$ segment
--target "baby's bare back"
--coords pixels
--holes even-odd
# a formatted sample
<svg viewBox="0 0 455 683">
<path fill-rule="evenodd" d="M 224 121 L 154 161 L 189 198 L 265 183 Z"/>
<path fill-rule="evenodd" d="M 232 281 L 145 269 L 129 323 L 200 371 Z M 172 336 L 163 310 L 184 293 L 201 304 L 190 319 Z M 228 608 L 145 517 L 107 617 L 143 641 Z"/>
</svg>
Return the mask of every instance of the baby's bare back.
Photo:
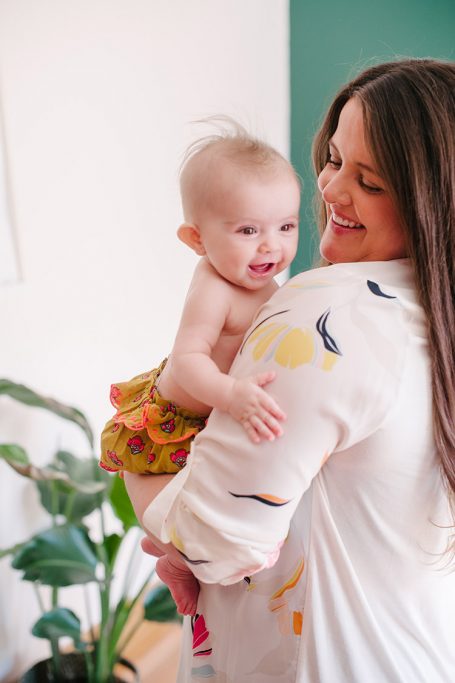
<svg viewBox="0 0 455 683">
<path fill-rule="evenodd" d="M 162 395 L 180 406 L 202 414 L 208 414 L 212 407 L 196 399 L 197 391 L 192 395 L 182 385 L 176 366 L 182 367 L 182 362 L 178 363 L 179 356 L 189 363 L 204 360 L 203 356 L 208 356 L 222 373 L 228 372 L 245 335 L 252 322 L 259 307 L 268 300 L 277 288 L 276 282 L 272 281 L 259 290 L 249 290 L 235 285 L 223 279 L 205 259 L 201 259 L 196 269 L 188 292 L 173 349 L 159 382 L 159 390 Z"/>
</svg>

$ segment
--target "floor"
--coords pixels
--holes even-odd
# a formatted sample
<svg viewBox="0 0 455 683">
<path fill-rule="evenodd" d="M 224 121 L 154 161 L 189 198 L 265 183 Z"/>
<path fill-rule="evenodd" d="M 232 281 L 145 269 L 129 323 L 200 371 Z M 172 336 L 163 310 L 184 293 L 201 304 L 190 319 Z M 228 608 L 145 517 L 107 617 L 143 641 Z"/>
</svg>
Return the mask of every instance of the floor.
<svg viewBox="0 0 455 683">
<path fill-rule="evenodd" d="M 180 644 L 181 630 L 180 624 L 172 623 L 160 623 L 143 621 L 132 641 L 126 648 L 123 656 L 133 662 L 139 671 L 141 683 L 175 683 L 177 673 Z"/>
</svg>

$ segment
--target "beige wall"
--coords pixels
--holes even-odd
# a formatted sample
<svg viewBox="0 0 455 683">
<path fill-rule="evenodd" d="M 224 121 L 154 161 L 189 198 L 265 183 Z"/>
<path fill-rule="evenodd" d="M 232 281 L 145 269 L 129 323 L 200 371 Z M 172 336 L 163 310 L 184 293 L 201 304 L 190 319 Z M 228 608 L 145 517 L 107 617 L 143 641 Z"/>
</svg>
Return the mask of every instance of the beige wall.
<svg viewBox="0 0 455 683">
<path fill-rule="evenodd" d="M 11 196 L 22 277 L 21 283 L 0 287 L 0 374 L 82 408 L 98 432 L 111 411 L 107 399 L 108 385 L 157 364 L 170 349 L 186 288 L 197 258 L 174 237 L 181 217 L 176 174 L 184 147 L 203 131 L 188 122 L 214 113 L 230 114 L 286 154 L 288 150 L 288 1 L 279 0 L 0 0 L 0 94 L 4 113 Z M 0 564 L 0 642 L 20 671 L 45 651 L 44 644 L 27 633 L 38 614 L 32 587 L 20 582 L 5 559 Z M 20 442 L 37 462 L 46 463 L 57 446 L 83 453 L 86 446 L 76 429 L 41 411 L 33 411 L 0 397 L 0 442 Z M 42 524 L 32 489 L 0 463 L 1 547 L 20 541 Z"/>
</svg>

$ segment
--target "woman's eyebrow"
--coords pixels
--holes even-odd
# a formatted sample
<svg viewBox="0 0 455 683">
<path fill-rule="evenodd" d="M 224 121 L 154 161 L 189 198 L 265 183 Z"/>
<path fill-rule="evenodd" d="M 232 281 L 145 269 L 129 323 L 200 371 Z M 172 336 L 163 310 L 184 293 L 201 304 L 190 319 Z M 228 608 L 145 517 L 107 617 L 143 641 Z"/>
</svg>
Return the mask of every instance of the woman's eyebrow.
<svg viewBox="0 0 455 683">
<path fill-rule="evenodd" d="M 372 167 L 362 162 L 356 161 L 355 164 L 361 168 L 366 170 L 370 172 L 379 177 L 380 177 L 378 172 Z M 339 151 L 336 145 L 331 138 L 328 142 L 328 146 L 331 147 L 339 154 Z"/>
</svg>

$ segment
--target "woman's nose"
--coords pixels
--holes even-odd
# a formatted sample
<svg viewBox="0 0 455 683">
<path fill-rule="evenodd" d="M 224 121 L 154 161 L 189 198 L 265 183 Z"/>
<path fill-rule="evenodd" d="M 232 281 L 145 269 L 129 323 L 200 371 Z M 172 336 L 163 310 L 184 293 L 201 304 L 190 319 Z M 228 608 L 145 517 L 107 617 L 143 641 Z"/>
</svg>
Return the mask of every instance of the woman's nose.
<svg viewBox="0 0 455 683">
<path fill-rule="evenodd" d="M 320 176 L 318 184 L 324 202 L 328 204 L 338 204 L 347 205 L 351 203 L 351 196 L 342 173 L 338 171 L 330 178 L 322 178 Z"/>
</svg>

